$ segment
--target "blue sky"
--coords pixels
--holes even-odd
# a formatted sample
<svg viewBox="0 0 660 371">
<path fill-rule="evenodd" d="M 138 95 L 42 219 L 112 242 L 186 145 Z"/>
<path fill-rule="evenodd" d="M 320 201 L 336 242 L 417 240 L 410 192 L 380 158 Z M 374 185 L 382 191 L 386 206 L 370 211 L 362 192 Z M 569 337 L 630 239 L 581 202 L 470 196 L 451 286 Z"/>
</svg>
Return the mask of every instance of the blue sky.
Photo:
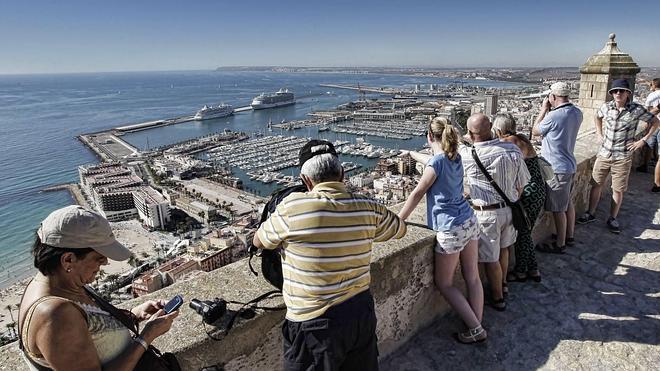
<svg viewBox="0 0 660 371">
<path fill-rule="evenodd" d="M 436 66 L 441 67 L 506 66 L 578 66 L 604 45 L 610 32 L 616 32 L 620 49 L 632 55 L 641 66 L 660 66 L 660 24 L 657 20 L 657 3 L 649 1 L 572 1 L 552 8 L 550 4 L 561 1 L 403 1 L 315 1 L 260 0 L 236 1 L 190 1 L 0 0 L 0 74 L 117 71 L 212 69 L 219 66 L 250 65 L 315 66 Z"/>
</svg>

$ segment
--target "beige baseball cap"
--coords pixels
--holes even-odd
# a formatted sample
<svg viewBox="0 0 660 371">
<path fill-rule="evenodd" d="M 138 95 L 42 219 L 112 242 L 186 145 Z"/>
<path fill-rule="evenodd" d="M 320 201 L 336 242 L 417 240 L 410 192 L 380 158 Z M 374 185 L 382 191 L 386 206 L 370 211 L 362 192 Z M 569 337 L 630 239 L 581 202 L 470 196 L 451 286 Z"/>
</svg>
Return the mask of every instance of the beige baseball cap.
<svg viewBox="0 0 660 371">
<path fill-rule="evenodd" d="M 55 247 L 76 249 L 81 248 L 90 248 L 110 259 L 118 261 L 126 260 L 132 255 L 131 251 L 116 240 L 109 223 L 103 216 L 95 212 L 76 205 L 72 205 L 54 211 L 43 220 L 37 232 L 42 243 Z"/>
<path fill-rule="evenodd" d="M 570 87 L 567 83 L 563 82 L 557 82 L 553 84 L 552 84 L 550 88 L 550 93 L 551 93 L 556 96 L 567 97 L 570 95 L 570 91 L 571 91 Z"/>
</svg>

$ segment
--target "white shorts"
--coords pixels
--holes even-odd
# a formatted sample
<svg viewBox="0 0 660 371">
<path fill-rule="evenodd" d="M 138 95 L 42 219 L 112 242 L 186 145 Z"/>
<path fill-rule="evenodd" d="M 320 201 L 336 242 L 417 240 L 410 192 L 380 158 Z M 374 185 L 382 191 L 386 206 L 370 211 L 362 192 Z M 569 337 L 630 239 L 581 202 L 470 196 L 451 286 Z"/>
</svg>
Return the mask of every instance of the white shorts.
<svg viewBox="0 0 660 371">
<path fill-rule="evenodd" d="M 500 249 L 509 247 L 515 243 L 517 236 L 517 230 L 513 227 L 511 210 L 508 206 L 500 209 L 483 211 L 475 210 L 479 225 L 480 232 L 478 249 L 479 253 L 479 263 L 486 263 L 495 262 L 499 261 Z"/>
<path fill-rule="evenodd" d="M 436 239 L 435 252 L 442 254 L 454 254 L 462 251 L 470 240 L 478 240 L 479 234 L 478 222 L 476 216 L 473 214 L 472 216 L 460 225 L 454 226 L 450 230 L 437 232 Z"/>
</svg>

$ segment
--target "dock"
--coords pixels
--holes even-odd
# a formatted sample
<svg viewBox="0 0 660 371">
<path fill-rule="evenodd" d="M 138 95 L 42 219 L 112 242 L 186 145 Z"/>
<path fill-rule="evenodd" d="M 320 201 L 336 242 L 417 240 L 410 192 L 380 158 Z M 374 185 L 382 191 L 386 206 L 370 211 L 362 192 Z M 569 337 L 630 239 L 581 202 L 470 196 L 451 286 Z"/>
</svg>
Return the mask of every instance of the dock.
<svg viewBox="0 0 660 371">
<path fill-rule="evenodd" d="M 78 183 L 66 183 L 64 184 L 60 184 L 48 187 L 43 189 L 42 192 L 53 192 L 66 190 L 70 193 L 76 203 L 77 204 L 86 208 L 90 207 L 87 201 L 83 195 L 82 191 Z"/>
<path fill-rule="evenodd" d="M 183 116 L 172 118 L 151 121 L 127 125 L 116 127 L 112 130 L 116 132 L 120 135 L 126 133 L 131 133 L 163 126 L 178 124 L 195 121 L 194 115 L 189 115 L 187 116 Z M 252 110 L 252 107 L 250 105 L 239 107 L 234 109 L 234 113 L 238 113 Z"/>
<path fill-rule="evenodd" d="M 339 89 L 352 90 L 361 92 L 365 92 L 382 94 L 391 95 L 400 93 L 400 91 L 392 88 L 382 87 L 371 87 L 346 85 L 334 84 L 321 84 L 318 86 Z"/>
</svg>

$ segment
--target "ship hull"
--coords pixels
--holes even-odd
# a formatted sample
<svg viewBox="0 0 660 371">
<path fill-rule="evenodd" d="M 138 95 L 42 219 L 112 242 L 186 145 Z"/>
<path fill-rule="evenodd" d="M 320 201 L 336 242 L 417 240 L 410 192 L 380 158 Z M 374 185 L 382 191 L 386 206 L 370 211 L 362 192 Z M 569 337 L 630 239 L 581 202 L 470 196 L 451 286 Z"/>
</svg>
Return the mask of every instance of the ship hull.
<svg viewBox="0 0 660 371">
<path fill-rule="evenodd" d="M 287 102 L 266 103 L 252 103 L 251 106 L 253 110 L 257 110 L 264 109 L 279 107 L 291 105 L 295 104 L 295 101 L 285 101 Z"/>
<path fill-rule="evenodd" d="M 226 112 L 228 113 L 223 113 L 204 115 L 195 115 L 194 118 L 195 121 L 201 121 L 214 119 L 227 117 L 232 115 L 234 113 L 232 112 Z"/>
</svg>

